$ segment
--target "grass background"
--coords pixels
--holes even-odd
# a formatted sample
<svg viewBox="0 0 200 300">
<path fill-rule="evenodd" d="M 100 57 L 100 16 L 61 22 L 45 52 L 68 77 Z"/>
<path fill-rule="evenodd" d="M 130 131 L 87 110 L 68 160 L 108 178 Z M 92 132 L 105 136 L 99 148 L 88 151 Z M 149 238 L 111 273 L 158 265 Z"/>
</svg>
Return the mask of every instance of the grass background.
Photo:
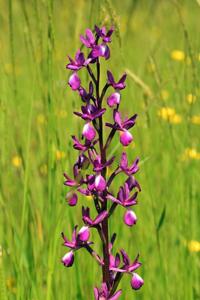
<svg viewBox="0 0 200 300">
<path fill-rule="evenodd" d="M 141 169 L 137 177 L 142 187 L 138 205 L 135 210 L 139 220 L 136 227 L 130 229 L 122 225 L 122 210 L 118 209 L 119 217 L 115 214 L 111 223 L 110 230 L 119 233 L 115 249 L 124 247 L 133 259 L 139 251 L 143 265 L 139 274 L 146 280 L 143 288 L 136 293 L 131 290 L 129 276 L 124 276 L 120 287 L 124 290 L 122 299 L 173 299 L 180 300 L 200 299 L 199 253 L 192 251 L 187 244 L 192 240 L 199 241 L 200 189 L 199 156 L 194 154 L 183 160 L 183 154 L 188 147 L 200 152 L 199 135 L 199 125 L 191 122 L 192 115 L 200 115 L 199 99 L 200 95 L 199 79 L 200 71 L 200 32 L 199 28 L 200 10 L 199 1 L 132 0 L 114 1 L 31 0 L 1 0 L 0 23 L 0 134 L 1 138 L 0 159 L 0 299 L 57 299 L 93 299 L 93 285 L 100 285 L 101 272 L 85 251 L 77 251 L 74 268 L 66 269 L 61 265 L 60 259 L 65 252 L 59 232 L 64 231 L 70 237 L 72 227 L 80 220 L 80 209 L 83 203 L 90 200 L 81 199 L 77 207 L 70 210 L 65 201 L 65 194 L 67 190 L 63 185 L 62 171 L 70 172 L 70 167 L 78 154 L 72 151 L 70 134 L 79 135 L 83 122 L 72 115 L 72 111 L 79 108 L 80 101 L 76 94 L 71 92 L 67 84 L 69 73 L 65 68 L 68 53 L 72 56 L 80 45 L 79 36 L 87 27 L 91 27 L 95 24 L 110 24 L 114 23 L 116 30 L 111 47 L 111 60 L 101 65 L 104 71 L 111 69 L 117 79 L 126 68 L 129 73 L 126 90 L 122 92 L 122 109 L 124 114 L 137 112 L 139 116 L 137 125 L 133 130 L 135 142 L 128 150 L 130 162 L 137 154 L 142 158 Z M 158 111 L 162 108 L 172 107 L 181 118 L 177 125 L 158 116 Z M 171 54 L 176 48 L 184 53 L 184 60 L 172 59 Z M 123 148 L 116 141 L 111 147 L 118 157 Z M 194 95 L 195 103 L 189 104 L 187 100 L 190 94 Z M 87 82 L 88 78 L 82 73 L 82 81 Z M 118 183 L 122 182 L 120 177 Z"/>
</svg>

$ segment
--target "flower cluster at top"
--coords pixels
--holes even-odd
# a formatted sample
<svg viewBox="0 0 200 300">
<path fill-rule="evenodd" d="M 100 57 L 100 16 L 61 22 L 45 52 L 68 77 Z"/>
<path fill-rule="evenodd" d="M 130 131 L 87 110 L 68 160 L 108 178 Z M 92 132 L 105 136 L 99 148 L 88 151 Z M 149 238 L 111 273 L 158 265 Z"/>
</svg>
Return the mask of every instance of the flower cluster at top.
<svg viewBox="0 0 200 300">
<path fill-rule="evenodd" d="M 119 141 L 125 148 L 134 140 L 130 130 L 135 124 L 137 115 L 135 114 L 129 118 L 123 118 L 119 110 L 121 98 L 121 92 L 126 86 L 126 74 L 123 74 L 120 79 L 116 81 L 111 71 L 107 71 L 107 80 L 101 91 L 100 88 L 100 63 L 101 59 L 109 60 L 110 56 L 110 50 L 109 45 L 114 30 L 112 26 L 108 32 L 105 27 L 100 28 L 95 26 L 94 31 L 87 29 L 85 35 L 81 35 L 80 39 L 83 45 L 87 48 L 89 52 L 87 56 L 80 50 L 77 51 L 73 60 L 70 56 L 66 68 L 72 71 L 68 83 L 72 90 L 78 93 L 82 101 L 81 111 L 73 113 L 84 121 L 80 137 L 72 136 L 73 144 L 73 148 L 78 151 L 77 159 L 73 167 L 73 176 L 64 173 L 65 180 L 64 185 L 71 187 L 71 191 L 67 193 L 66 198 L 69 206 L 76 206 L 78 201 L 78 195 L 91 196 L 97 215 L 91 217 L 90 208 L 86 206 L 82 206 L 82 220 L 84 224 L 78 231 L 78 225 L 75 226 L 70 240 L 62 233 L 63 240 L 66 247 L 70 248 L 70 252 L 64 255 L 61 262 L 67 267 L 71 267 L 74 262 L 75 252 L 80 249 L 84 249 L 88 251 L 102 268 L 102 282 L 100 288 L 94 288 L 94 293 L 95 299 L 110 299 L 114 300 L 119 298 L 122 292 L 121 290 L 116 291 L 123 274 L 131 274 L 131 287 L 135 290 L 139 289 L 145 281 L 134 271 L 141 266 L 138 255 L 132 263 L 124 249 L 122 249 L 114 255 L 112 252 L 114 242 L 116 238 L 116 233 L 109 237 L 108 226 L 109 221 L 119 205 L 125 209 L 123 220 L 126 225 L 131 227 L 137 223 L 137 217 L 131 207 L 137 204 L 137 196 L 141 189 L 139 184 L 135 177 L 135 173 L 139 170 L 139 158 L 136 158 L 130 166 L 129 164 L 126 152 L 122 152 L 120 159 L 110 176 L 107 175 L 107 167 L 112 168 L 115 157 L 109 157 L 109 148 L 115 134 L 119 134 Z M 91 229 L 96 230 L 102 244 L 102 255 L 97 254 L 93 248 L 94 241 L 90 241 L 90 233 Z M 118 189 L 117 193 L 113 192 L 113 188 L 115 179 L 120 173 L 124 173 L 126 179 Z M 80 69 L 84 69 L 89 74 L 90 80 L 88 88 L 82 86 L 80 74 Z M 104 121 L 106 110 L 113 110 L 113 118 L 108 122 Z M 114 190 L 116 192 L 116 183 Z"/>
</svg>

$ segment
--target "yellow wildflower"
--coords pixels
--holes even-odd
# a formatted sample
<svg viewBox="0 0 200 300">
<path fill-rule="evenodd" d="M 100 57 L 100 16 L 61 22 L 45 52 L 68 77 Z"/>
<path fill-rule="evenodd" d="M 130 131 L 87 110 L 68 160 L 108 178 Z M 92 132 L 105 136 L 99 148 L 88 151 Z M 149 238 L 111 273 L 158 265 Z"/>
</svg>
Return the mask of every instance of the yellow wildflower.
<svg viewBox="0 0 200 300">
<path fill-rule="evenodd" d="M 196 152 L 198 151 L 194 148 L 187 148 L 186 150 L 185 148 L 184 154 L 183 152 L 182 159 L 185 160 L 193 159 L 196 160 L 200 160 L 200 152 Z"/>
<path fill-rule="evenodd" d="M 15 294 L 17 291 L 16 286 L 16 282 L 14 278 L 12 277 L 10 277 L 6 279 L 6 285 L 8 289 L 9 290 L 13 293 Z"/>
<path fill-rule="evenodd" d="M 171 117 L 175 115 L 175 113 L 176 113 L 174 109 L 170 107 L 162 107 L 158 112 L 158 114 L 162 119 L 167 120 Z"/>
<path fill-rule="evenodd" d="M 65 152 L 64 151 L 56 150 L 56 159 L 59 160 L 60 160 L 65 157 Z"/>
<path fill-rule="evenodd" d="M 20 168 L 22 164 L 22 160 L 20 156 L 16 155 L 14 157 L 13 155 L 12 162 L 13 166 L 17 168 Z"/>
<path fill-rule="evenodd" d="M 171 53 L 171 58 L 174 60 L 179 61 L 183 61 L 185 58 L 185 53 L 183 51 L 179 50 L 173 50 Z"/>
<path fill-rule="evenodd" d="M 177 124 L 181 123 L 182 119 L 182 117 L 178 114 L 176 114 L 175 109 L 174 109 L 170 107 L 162 107 L 158 112 L 158 116 L 162 118 L 162 119 L 167 121 L 173 124 Z"/>
<path fill-rule="evenodd" d="M 196 96 L 190 93 L 190 94 L 187 95 L 186 99 L 189 104 L 192 104 L 196 102 Z"/>
<path fill-rule="evenodd" d="M 171 122 L 169 123 L 176 124 L 180 124 L 182 120 L 182 117 L 180 115 L 176 114 L 172 116 L 171 116 L 169 120 Z"/>
<path fill-rule="evenodd" d="M 166 90 L 161 90 L 160 94 L 162 99 L 163 100 L 167 100 L 169 97 L 169 92 Z"/>
<path fill-rule="evenodd" d="M 199 242 L 195 240 L 190 240 L 192 241 L 188 242 L 188 248 L 190 252 L 200 252 L 200 242 Z"/>
<path fill-rule="evenodd" d="M 198 125 L 200 125 L 200 115 L 195 115 L 191 117 L 191 123 Z"/>
</svg>

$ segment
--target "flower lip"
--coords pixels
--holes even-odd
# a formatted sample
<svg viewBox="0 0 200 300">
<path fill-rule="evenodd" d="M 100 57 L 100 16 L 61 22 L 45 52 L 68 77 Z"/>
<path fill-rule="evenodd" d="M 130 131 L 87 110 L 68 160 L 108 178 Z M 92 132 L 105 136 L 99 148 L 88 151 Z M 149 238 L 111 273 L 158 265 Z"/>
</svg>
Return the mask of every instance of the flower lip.
<svg viewBox="0 0 200 300">
<path fill-rule="evenodd" d="M 106 186 L 106 182 L 103 176 L 99 174 L 99 175 L 96 176 L 95 181 L 95 188 L 99 191 L 101 192 L 105 190 Z"/>
<path fill-rule="evenodd" d="M 108 97 L 107 102 L 107 104 L 111 107 L 115 106 L 113 105 L 118 105 L 120 102 L 120 93 L 118 92 L 116 92 L 112 94 Z"/>
<path fill-rule="evenodd" d="M 68 83 L 70 85 L 71 89 L 75 91 L 76 89 L 77 91 L 80 87 L 81 81 L 79 77 L 75 71 L 70 77 Z"/>
<path fill-rule="evenodd" d="M 125 214 L 124 215 L 124 223 L 129 226 L 131 227 L 136 224 L 137 220 L 137 217 L 135 213 L 131 210 L 127 210 Z"/>
<path fill-rule="evenodd" d="M 73 265 L 74 259 L 74 255 L 73 251 L 71 251 L 67 253 L 63 256 L 62 260 L 61 260 L 64 265 L 64 266 L 69 267 L 71 267 Z"/>
<path fill-rule="evenodd" d="M 137 290 L 141 288 L 144 283 L 144 281 L 137 273 L 133 273 L 133 276 L 131 280 L 131 285 L 134 290 Z"/>
<path fill-rule="evenodd" d="M 95 138 L 96 134 L 96 132 L 93 126 L 91 125 L 89 124 L 91 123 L 86 123 L 83 128 L 83 132 L 82 132 L 84 137 L 88 140 L 91 141 Z"/>
<path fill-rule="evenodd" d="M 120 135 L 120 143 L 124 146 L 126 147 L 127 146 L 133 141 L 133 137 L 131 133 L 130 132 L 126 130 L 126 131 L 121 132 Z"/>
<path fill-rule="evenodd" d="M 77 204 L 78 198 L 77 194 L 75 193 L 69 192 L 68 194 L 67 192 L 66 199 L 67 200 L 69 205 L 71 206 L 75 206 Z"/>
</svg>

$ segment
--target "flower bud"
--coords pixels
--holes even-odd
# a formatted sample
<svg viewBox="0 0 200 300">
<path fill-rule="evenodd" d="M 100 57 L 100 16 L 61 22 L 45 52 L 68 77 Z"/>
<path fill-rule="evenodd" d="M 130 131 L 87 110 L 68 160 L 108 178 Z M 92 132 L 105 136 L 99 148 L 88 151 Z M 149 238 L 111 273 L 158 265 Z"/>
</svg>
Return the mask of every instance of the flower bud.
<svg viewBox="0 0 200 300">
<path fill-rule="evenodd" d="M 81 81 L 79 77 L 75 71 L 70 77 L 68 83 L 72 89 L 72 90 L 76 90 L 80 88 Z"/>
<path fill-rule="evenodd" d="M 144 280 L 136 273 L 133 273 L 133 276 L 131 280 L 131 285 L 134 290 L 136 290 L 140 289 L 143 284 L 144 284 Z"/>
<path fill-rule="evenodd" d="M 83 242 L 85 242 L 89 239 L 90 235 L 90 232 L 88 227 L 87 226 L 83 226 L 78 233 L 78 239 Z"/>
<path fill-rule="evenodd" d="M 108 97 L 107 102 L 107 103 L 110 107 L 114 107 L 113 106 L 120 103 L 120 94 L 117 92 L 116 92 L 112 94 Z"/>
<path fill-rule="evenodd" d="M 93 126 L 91 125 L 89 124 L 91 123 L 86 123 L 83 128 L 83 132 L 82 133 L 85 138 L 90 141 L 91 141 L 95 138 L 96 134 L 96 132 Z"/>
<path fill-rule="evenodd" d="M 77 204 L 78 198 L 77 194 L 75 193 L 69 192 L 68 194 L 67 192 L 66 199 L 67 201 L 70 206 L 75 206 Z"/>
<path fill-rule="evenodd" d="M 73 265 L 74 259 L 74 255 L 73 251 L 71 251 L 67 253 L 63 256 L 62 261 L 63 264 L 65 265 L 63 266 L 70 267 Z"/>
<path fill-rule="evenodd" d="M 95 181 L 95 186 L 96 190 L 100 191 L 104 191 L 106 187 L 106 182 L 103 176 L 99 174 L 99 175 L 96 176 Z"/>
<path fill-rule="evenodd" d="M 133 138 L 132 134 L 128 131 L 127 130 L 120 133 L 120 141 L 123 146 L 127 146 L 132 142 Z"/>
<path fill-rule="evenodd" d="M 135 225 L 137 221 L 137 217 L 135 213 L 131 210 L 127 210 L 125 214 L 124 215 L 124 223 L 129 226 L 131 227 L 131 226 Z"/>
</svg>

